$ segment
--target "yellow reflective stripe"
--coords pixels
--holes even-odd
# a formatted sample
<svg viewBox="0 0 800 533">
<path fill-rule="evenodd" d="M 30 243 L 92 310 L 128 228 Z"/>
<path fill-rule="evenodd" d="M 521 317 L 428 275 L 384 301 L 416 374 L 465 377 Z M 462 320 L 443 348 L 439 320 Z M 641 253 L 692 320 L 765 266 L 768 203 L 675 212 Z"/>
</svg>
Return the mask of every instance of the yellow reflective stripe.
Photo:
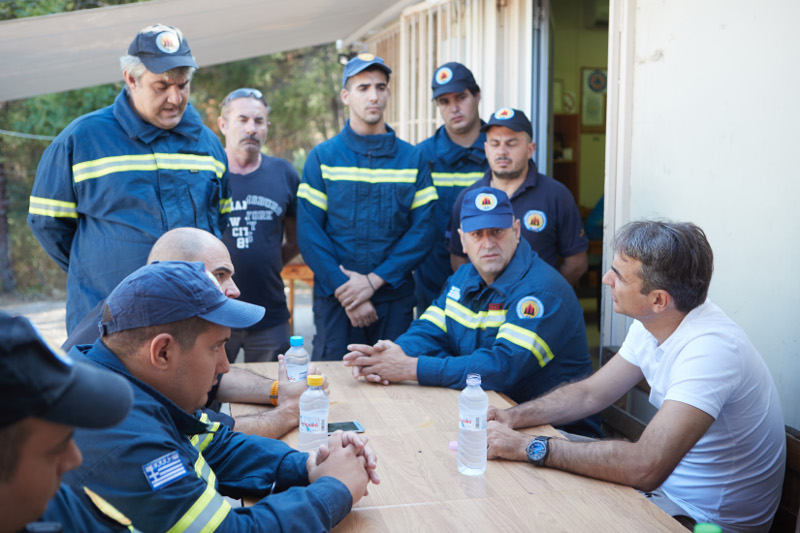
<svg viewBox="0 0 800 533">
<path fill-rule="evenodd" d="M 412 210 L 428 203 L 439 198 L 433 185 L 416 192 L 411 207 Z"/>
<path fill-rule="evenodd" d="M 477 172 L 452 173 L 438 172 L 432 172 L 432 176 L 433 182 L 436 187 L 465 187 L 473 184 L 484 175 L 484 172 Z"/>
<path fill-rule="evenodd" d="M 429 321 L 440 328 L 442 331 L 447 332 L 445 314 L 444 310 L 433 305 L 430 305 L 426 310 L 420 317 L 420 320 L 425 320 Z"/>
<path fill-rule="evenodd" d="M 225 164 L 209 155 L 157 153 L 153 154 L 146 154 L 114 156 L 78 163 L 72 166 L 73 178 L 75 183 L 90 179 L 101 177 L 109 174 L 130 171 L 152 171 L 160 169 L 164 169 L 198 171 L 207 170 L 214 172 L 217 178 L 221 178 L 225 171 Z"/>
<path fill-rule="evenodd" d="M 543 367 L 555 357 L 549 346 L 539 335 L 532 331 L 515 325 L 506 323 L 501 326 L 496 337 L 498 339 L 502 338 L 532 352 L 536 357 L 541 367 Z"/>
<path fill-rule="evenodd" d="M 372 183 L 415 183 L 417 178 L 418 169 L 414 168 L 404 169 L 374 169 L 355 167 L 334 167 L 326 165 L 320 165 L 323 179 L 333 181 L 348 181 Z"/>
<path fill-rule="evenodd" d="M 474 312 L 453 300 L 447 297 L 445 313 L 447 317 L 470 329 L 486 329 L 492 327 L 499 327 L 503 324 L 506 314 L 506 310 L 493 310 Z"/>
<path fill-rule="evenodd" d="M 309 185 L 305 183 L 301 183 L 298 189 L 297 197 L 304 199 L 313 205 L 327 212 L 327 195 L 324 193 L 313 188 Z"/>
<path fill-rule="evenodd" d="M 215 474 L 206 463 L 201 453 L 195 464 L 195 470 L 199 478 L 203 478 L 202 473 L 205 468 L 208 472 L 207 487 L 203 493 L 173 527 L 169 529 L 167 533 L 180 533 L 211 532 L 215 530 L 230 511 L 230 504 L 215 490 L 216 479 Z"/>
<path fill-rule="evenodd" d="M 220 200 L 220 205 L 219 210 L 220 214 L 230 213 L 232 210 L 232 199 L 230 198 L 224 198 Z"/>
<path fill-rule="evenodd" d="M 45 198 L 30 196 L 29 212 L 30 214 L 54 217 L 73 218 L 77 218 L 77 204 L 73 202 L 69 202 Z"/>
<path fill-rule="evenodd" d="M 207 430 L 205 433 L 192 435 L 189 440 L 196 449 L 201 452 L 204 450 L 213 439 L 215 434 L 220 428 L 221 424 L 217 422 L 212 423 L 206 413 L 201 413 L 200 422 L 206 424 Z"/>
</svg>

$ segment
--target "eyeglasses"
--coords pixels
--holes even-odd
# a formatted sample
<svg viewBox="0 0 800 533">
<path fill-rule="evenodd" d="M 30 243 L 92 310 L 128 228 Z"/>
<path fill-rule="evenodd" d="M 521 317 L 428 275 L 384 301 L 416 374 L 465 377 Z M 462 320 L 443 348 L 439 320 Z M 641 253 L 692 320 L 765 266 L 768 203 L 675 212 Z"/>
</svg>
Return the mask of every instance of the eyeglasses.
<svg viewBox="0 0 800 533">
<path fill-rule="evenodd" d="M 226 96 L 221 105 L 221 108 L 223 108 L 231 101 L 238 98 L 249 97 L 255 98 L 263 103 L 268 109 L 269 107 L 264 97 L 262 92 L 256 89 L 250 88 L 240 88 L 233 91 Z"/>
</svg>

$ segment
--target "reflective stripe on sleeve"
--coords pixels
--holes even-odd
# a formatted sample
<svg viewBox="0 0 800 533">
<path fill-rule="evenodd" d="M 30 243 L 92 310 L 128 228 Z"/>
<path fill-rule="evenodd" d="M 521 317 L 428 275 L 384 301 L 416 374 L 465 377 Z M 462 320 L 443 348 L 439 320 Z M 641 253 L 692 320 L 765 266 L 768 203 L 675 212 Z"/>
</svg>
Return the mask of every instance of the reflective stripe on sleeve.
<svg viewBox="0 0 800 533">
<path fill-rule="evenodd" d="M 474 312 L 454 300 L 447 298 L 445 313 L 447 317 L 470 329 L 477 329 L 498 328 L 503 324 L 506 314 L 506 310 L 493 310 Z"/>
<path fill-rule="evenodd" d="M 200 421 L 205 424 L 207 428 L 207 432 L 200 434 L 196 434 L 189 438 L 193 447 L 199 451 L 197 452 L 202 452 L 214 438 L 216 432 L 220 429 L 221 425 L 219 422 L 215 422 L 211 423 L 207 414 L 203 413 L 200 418 Z"/>
<path fill-rule="evenodd" d="M 375 169 L 356 167 L 336 167 L 325 165 L 320 165 L 323 180 L 336 181 L 343 181 L 364 182 L 373 184 L 388 183 L 416 183 L 418 171 L 416 168 L 400 169 Z"/>
<path fill-rule="evenodd" d="M 107 157 L 79 163 L 72 166 L 73 178 L 75 183 L 116 173 L 132 171 L 152 171 L 163 169 L 197 171 L 213 171 L 217 178 L 221 178 L 225 171 L 225 164 L 209 155 L 203 155 L 172 153 L 155 153 L 151 154 L 128 155 Z"/>
<path fill-rule="evenodd" d="M 29 213 L 36 215 L 47 216 L 57 218 L 77 218 L 77 204 L 73 202 L 69 202 L 45 198 L 30 196 Z"/>
<path fill-rule="evenodd" d="M 505 323 L 500 326 L 496 339 L 502 338 L 512 343 L 532 352 L 538 360 L 540 367 L 543 367 L 554 358 L 554 355 L 546 342 L 536 333 L 527 329 L 511 324 Z"/>
<path fill-rule="evenodd" d="M 298 189 L 297 197 L 305 200 L 324 211 L 327 211 L 327 195 L 324 193 L 313 188 L 309 185 L 305 183 L 301 183 Z"/>
<path fill-rule="evenodd" d="M 445 311 L 431 304 L 426 310 L 420 317 L 420 320 L 426 320 L 432 323 L 438 327 L 446 333 L 447 331 L 445 315 Z"/>
<path fill-rule="evenodd" d="M 411 207 L 412 210 L 416 208 L 420 207 L 434 200 L 439 199 L 434 186 L 430 186 L 416 192 Z"/>
<path fill-rule="evenodd" d="M 432 176 L 433 182 L 436 187 L 466 187 L 471 185 L 483 176 L 485 172 L 479 171 L 477 172 L 454 173 L 436 172 L 432 172 Z"/>
<path fill-rule="evenodd" d="M 173 527 L 169 529 L 167 533 L 204 533 L 214 531 L 226 517 L 231 508 L 227 500 L 216 491 L 216 478 L 214 473 L 206 462 L 200 453 L 194 467 L 198 477 L 207 481 L 207 487 L 203 493 Z"/>
<path fill-rule="evenodd" d="M 219 206 L 219 210 L 220 214 L 224 214 L 232 212 L 232 198 L 221 198 Z"/>
</svg>

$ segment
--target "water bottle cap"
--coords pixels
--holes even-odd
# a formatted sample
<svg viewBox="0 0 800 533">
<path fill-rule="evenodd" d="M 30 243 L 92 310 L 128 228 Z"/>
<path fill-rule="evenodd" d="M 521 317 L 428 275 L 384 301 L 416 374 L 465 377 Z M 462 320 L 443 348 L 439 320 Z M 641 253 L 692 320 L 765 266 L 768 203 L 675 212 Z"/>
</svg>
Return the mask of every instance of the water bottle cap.
<svg viewBox="0 0 800 533">
<path fill-rule="evenodd" d="M 712 523 L 699 523 L 694 526 L 693 533 L 721 533 L 722 529 L 719 526 Z"/>
<path fill-rule="evenodd" d="M 303 346 L 303 337 L 301 336 L 291 336 L 290 339 L 290 346 L 294 347 L 297 346 Z"/>
<path fill-rule="evenodd" d="M 467 375 L 466 382 L 469 387 L 470 386 L 480 385 L 481 383 L 481 375 L 476 373 L 471 373 Z"/>
<path fill-rule="evenodd" d="M 321 386 L 323 383 L 323 376 L 319 375 L 308 375 L 307 378 L 307 385 L 310 386 Z"/>
</svg>

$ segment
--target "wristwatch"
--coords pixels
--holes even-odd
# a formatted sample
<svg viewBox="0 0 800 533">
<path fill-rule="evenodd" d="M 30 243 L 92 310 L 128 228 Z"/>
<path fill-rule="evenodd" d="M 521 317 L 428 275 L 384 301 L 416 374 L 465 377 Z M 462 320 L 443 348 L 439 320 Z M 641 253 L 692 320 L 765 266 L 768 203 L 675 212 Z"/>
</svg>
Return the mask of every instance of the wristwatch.
<svg viewBox="0 0 800 533">
<path fill-rule="evenodd" d="M 529 462 L 537 466 L 544 466 L 544 462 L 548 452 L 548 442 L 551 437 L 538 436 L 532 440 L 526 449 L 527 457 Z"/>
</svg>

